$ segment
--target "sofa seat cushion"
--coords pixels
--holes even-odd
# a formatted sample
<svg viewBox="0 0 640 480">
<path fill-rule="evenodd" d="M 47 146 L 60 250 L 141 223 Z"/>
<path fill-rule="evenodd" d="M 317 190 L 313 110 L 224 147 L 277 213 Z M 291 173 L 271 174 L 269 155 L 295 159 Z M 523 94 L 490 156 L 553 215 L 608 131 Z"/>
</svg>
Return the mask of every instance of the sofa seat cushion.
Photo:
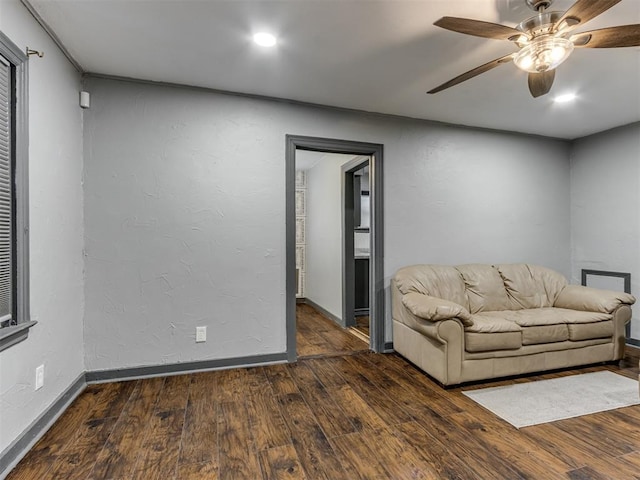
<svg viewBox="0 0 640 480">
<path fill-rule="evenodd" d="M 544 308 L 526 309 L 513 311 L 513 310 L 498 312 L 506 319 L 512 321 L 522 327 L 564 324 L 574 324 L 591 323 L 609 320 L 613 317 L 610 314 L 598 312 L 588 312 L 552 307 L 546 307 Z"/>
<path fill-rule="evenodd" d="M 506 318 L 504 314 L 506 312 L 484 312 L 471 315 L 472 326 L 465 326 L 465 331 L 472 333 L 490 333 L 521 332 L 522 328 L 515 322 Z"/>
<path fill-rule="evenodd" d="M 465 349 L 469 352 L 486 352 L 492 349 L 499 350 L 507 350 L 518 348 L 523 345 L 533 345 L 549 343 L 563 342 L 568 340 L 577 341 L 611 337 L 613 333 L 613 325 L 610 314 L 595 312 L 584 312 L 551 307 L 530 309 L 482 312 L 471 315 L 472 325 L 465 326 Z"/>
<path fill-rule="evenodd" d="M 524 327 L 522 329 L 522 345 L 532 345 L 559 342 L 569 340 L 569 329 L 567 324 L 559 324 L 557 325 L 548 325 Z"/>
<path fill-rule="evenodd" d="M 485 352 L 503 350 L 516 350 L 522 348 L 522 334 L 520 331 L 485 333 L 476 333 L 465 331 L 465 348 L 467 352 Z"/>
<path fill-rule="evenodd" d="M 612 336 L 614 332 L 614 327 L 612 319 L 607 321 L 603 321 L 592 323 L 571 324 L 567 325 L 569 333 L 569 340 L 576 341 L 603 338 L 608 338 Z"/>
<path fill-rule="evenodd" d="M 522 328 L 514 322 L 506 319 L 502 314 L 504 312 L 483 312 L 471 316 L 474 325 L 465 327 L 465 349 L 469 352 L 485 352 L 495 350 L 510 350 L 522 348 Z"/>
</svg>

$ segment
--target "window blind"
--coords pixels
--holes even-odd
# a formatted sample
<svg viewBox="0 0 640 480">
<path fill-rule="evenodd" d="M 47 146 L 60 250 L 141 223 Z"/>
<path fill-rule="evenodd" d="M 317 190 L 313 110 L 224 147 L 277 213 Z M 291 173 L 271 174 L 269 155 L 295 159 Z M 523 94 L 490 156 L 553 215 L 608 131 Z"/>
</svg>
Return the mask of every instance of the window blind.
<svg viewBox="0 0 640 480">
<path fill-rule="evenodd" d="M 12 147 L 11 143 L 12 135 L 12 106 L 11 65 L 0 55 L 0 322 L 5 322 L 12 319 L 12 304 L 13 290 L 12 273 L 13 239 L 12 228 L 13 218 L 12 171 Z"/>
</svg>

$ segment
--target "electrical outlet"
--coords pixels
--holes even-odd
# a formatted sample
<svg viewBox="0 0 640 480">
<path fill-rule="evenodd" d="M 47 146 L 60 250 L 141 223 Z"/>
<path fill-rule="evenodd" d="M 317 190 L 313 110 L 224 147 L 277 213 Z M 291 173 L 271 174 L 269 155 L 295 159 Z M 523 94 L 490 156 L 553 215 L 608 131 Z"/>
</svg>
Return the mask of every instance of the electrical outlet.
<svg viewBox="0 0 640 480">
<path fill-rule="evenodd" d="M 207 335 L 206 330 L 207 326 L 199 326 L 201 327 L 196 327 L 196 343 L 205 342 L 206 342 L 206 337 Z"/>
<path fill-rule="evenodd" d="M 36 368 L 35 385 L 35 390 L 37 390 L 43 387 L 44 381 L 44 365 L 45 364 L 41 365 Z"/>
</svg>

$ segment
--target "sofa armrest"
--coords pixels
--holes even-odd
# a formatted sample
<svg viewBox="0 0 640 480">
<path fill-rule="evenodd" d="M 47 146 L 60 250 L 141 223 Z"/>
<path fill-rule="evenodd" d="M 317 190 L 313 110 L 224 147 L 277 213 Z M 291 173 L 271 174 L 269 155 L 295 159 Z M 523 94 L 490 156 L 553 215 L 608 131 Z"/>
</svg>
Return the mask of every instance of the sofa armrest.
<svg viewBox="0 0 640 480">
<path fill-rule="evenodd" d="M 410 292 L 402 296 L 402 303 L 412 314 L 423 319 L 434 322 L 456 318 L 460 319 L 464 325 L 468 326 L 473 325 L 470 313 L 462 306 L 456 303 L 446 300 L 414 292 Z"/>
<path fill-rule="evenodd" d="M 567 285 L 559 294 L 554 304 L 554 307 L 585 311 L 608 313 L 611 314 L 621 305 L 631 305 L 635 303 L 635 297 L 626 293 L 592 288 L 584 286 L 572 285 Z"/>
</svg>

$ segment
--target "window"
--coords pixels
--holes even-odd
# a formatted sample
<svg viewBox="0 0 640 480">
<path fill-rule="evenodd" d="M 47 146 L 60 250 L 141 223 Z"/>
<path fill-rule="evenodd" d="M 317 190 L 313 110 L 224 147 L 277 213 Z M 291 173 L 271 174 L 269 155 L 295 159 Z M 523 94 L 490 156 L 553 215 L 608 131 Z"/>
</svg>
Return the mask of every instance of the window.
<svg viewBox="0 0 640 480">
<path fill-rule="evenodd" d="M 27 56 L 6 37 L 0 31 L 0 351 L 5 349 L 27 338 L 29 328 L 37 322 L 31 322 L 29 317 L 28 246 L 28 192 L 27 171 L 28 167 L 27 114 Z"/>
</svg>

